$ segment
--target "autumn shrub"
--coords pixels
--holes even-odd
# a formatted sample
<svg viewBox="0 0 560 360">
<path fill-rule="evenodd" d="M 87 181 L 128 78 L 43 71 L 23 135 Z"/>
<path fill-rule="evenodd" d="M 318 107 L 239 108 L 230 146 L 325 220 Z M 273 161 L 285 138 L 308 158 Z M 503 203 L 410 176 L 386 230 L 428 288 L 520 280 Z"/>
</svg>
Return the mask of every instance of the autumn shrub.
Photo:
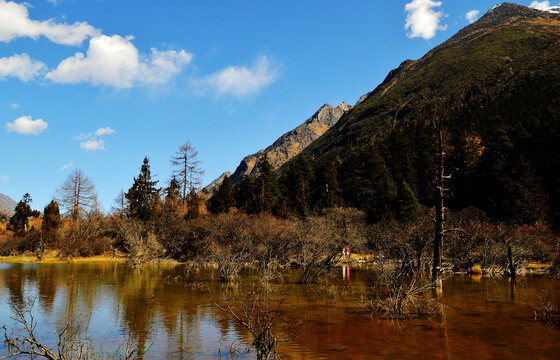
<svg viewBox="0 0 560 360">
<path fill-rule="evenodd" d="M 96 213 L 88 214 L 85 218 L 71 219 L 65 221 L 60 231 L 58 243 L 58 248 L 62 257 L 73 257 L 80 256 L 85 257 L 99 255 L 108 250 L 112 247 L 112 239 L 104 235 L 104 230 L 108 226 L 103 215 Z"/>
<path fill-rule="evenodd" d="M 155 233 L 152 228 L 141 221 L 136 219 L 124 219 L 118 223 L 117 236 L 125 251 L 132 256 L 133 260 L 141 262 L 147 261 L 159 257 L 163 254 L 163 248 L 158 241 Z"/>
<path fill-rule="evenodd" d="M 367 239 L 368 251 L 373 251 L 374 255 L 379 259 L 392 260 L 398 262 L 403 271 L 409 274 L 422 270 L 429 264 L 431 252 L 430 251 L 430 246 L 433 240 L 433 221 L 428 215 L 420 213 L 420 214 L 406 222 L 398 222 L 394 220 L 388 220 L 380 222 L 368 228 Z"/>
<path fill-rule="evenodd" d="M 326 210 L 323 215 L 311 216 L 297 222 L 295 230 L 297 255 L 296 262 L 300 269 L 299 283 L 307 284 L 316 282 L 319 277 L 327 273 L 341 259 L 343 247 L 359 248 L 364 246 L 366 242 L 365 232 L 366 216 L 364 212 L 351 208 L 335 208 Z"/>
<path fill-rule="evenodd" d="M 437 310 L 437 302 L 430 293 L 433 288 L 433 283 L 419 272 L 410 275 L 405 268 L 397 266 L 392 267 L 388 266 L 382 266 L 376 270 L 376 284 L 370 294 L 368 304 L 373 311 L 373 314 L 379 317 L 393 319 L 402 319 L 414 317 L 423 317 L 433 315 Z"/>
<path fill-rule="evenodd" d="M 26 234 L 24 238 L 18 244 L 16 249 L 18 253 L 32 252 L 36 252 L 41 246 L 41 232 L 34 227 L 33 226 Z"/>
</svg>

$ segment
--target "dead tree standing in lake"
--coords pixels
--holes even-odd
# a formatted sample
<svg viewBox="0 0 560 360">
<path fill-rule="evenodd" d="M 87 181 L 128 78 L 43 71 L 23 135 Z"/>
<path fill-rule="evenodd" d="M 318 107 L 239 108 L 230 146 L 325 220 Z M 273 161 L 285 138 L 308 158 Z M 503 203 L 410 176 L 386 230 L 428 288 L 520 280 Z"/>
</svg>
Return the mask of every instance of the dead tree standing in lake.
<svg viewBox="0 0 560 360">
<path fill-rule="evenodd" d="M 442 285 L 441 280 L 443 249 L 443 242 L 444 236 L 447 230 L 445 228 L 445 206 L 444 202 L 445 194 L 448 189 L 445 188 L 445 180 L 451 177 L 445 175 L 444 161 L 445 153 L 444 148 L 443 121 L 437 116 L 435 116 L 434 122 L 437 129 L 437 142 L 438 148 L 437 157 L 436 180 L 435 222 L 434 251 L 432 274 L 432 281 L 438 287 Z"/>
</svg>

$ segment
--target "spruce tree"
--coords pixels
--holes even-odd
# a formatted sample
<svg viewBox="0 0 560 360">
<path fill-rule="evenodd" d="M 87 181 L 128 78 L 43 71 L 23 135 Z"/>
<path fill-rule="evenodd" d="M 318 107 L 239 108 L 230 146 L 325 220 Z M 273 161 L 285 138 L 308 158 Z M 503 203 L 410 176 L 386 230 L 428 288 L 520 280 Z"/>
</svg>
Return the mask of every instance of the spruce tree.
<svg viewBox="0 0 560 360">
<path fill-rule="evenodd" d="M 56 245 L 57 241 L 57 229 L 61 223 L 61 219 L 59 207 L 58 203 L 53 200 L 44 208 L 42 226 L 41 228 L 42 232 L 42 237 L 43 243 L 45 247 Z"/>
<path fill-rule="evenodd" d="M 420 207 L 417 199 L 413 191 L 406 181 L 402 180 L 397 187 L 397 195 L 395 203 L 395 216 L 400 219 L 408 219 L 414 217 L 417 213 Z"/>
<path fill-rule="evenodd" d="M 158 181 L 152 181 L 150 166 L 148 157 L 145 157 L 138 177 L 134 177 L 134 182 L 131 188 L 127 191 L 126 198 L 129 205 L 128 212 L 128 216 L 132 218 L 136 218 L 143 221 L 147 221 L 154 217 L 159 196 L 159 189 L 155 188 Z"/>
<path fill-rule="evenodd" d="M 313 184 L 312 197 L 311 201 L 315 209 L 318 210 L 337 207 L 342 205 L 343 201 L 341 197 L 341 192 L 337 177 L 337 167 L 333 161 L 327 160 L 319 166 L 315 173 Z"/>
<path fill-rule="evenodd" d="M 16 206 L 14 215 L 10 219 L 7 225 L 7 230 L 12 231 L 16 237 L 24 237 L 28 230 L 29 221 L 29 217 L 34 216 L 39 216 L 39 212 L 31 210 L 30 204 L 32 200 L 29 194 L 30 193 L 26 193 L 18 203 Z"/>
<path fill-rule="evenodd" d="M 252 211 L 256 213 L 261 212 L 272 212 L 280 202 L 280 194 L 278 182 L 274 169 L 268 158 L 267 154 L 265 152 L 259 160 L 259 168 L 260 172 L 257 178 L 257 190 L 255 207 Z"/>
<path fill-rule="evenodd" d="M 303 156 L 299 156 L 292 161 L 286 173 L 282 178 L 282 183 L 284 186 L 285 199 L 290 212 L 295 213 L 300 216 L 305 216 L 309 211 L 310 207 L 309 203 L 311 198 L 310 181 L 313 177 L 311 168 L 307 160 Z"/>
<path fill-rule="evenodd" d="M 233 190 L 229 176 L 225 176 L 222 182 L 210 200 L 210 210 L 215 213 L 220 213 L 227 212 L 231 207 L 235 206 L 235 200 Z"/>
</svg>

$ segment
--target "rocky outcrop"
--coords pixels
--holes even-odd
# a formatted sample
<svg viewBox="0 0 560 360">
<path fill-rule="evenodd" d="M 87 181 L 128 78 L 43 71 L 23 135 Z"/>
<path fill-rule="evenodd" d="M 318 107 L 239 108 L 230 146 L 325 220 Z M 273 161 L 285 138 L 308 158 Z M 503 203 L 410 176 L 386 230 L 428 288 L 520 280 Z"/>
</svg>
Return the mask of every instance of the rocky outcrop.
<svg viewBox="0 0 560 360">
<path fill-rule="evenodd" d="M 210 191 L 217 187 L 222 183 L 225 176 L 227 176 L 231 177 L 231 172 L 227 171 L 221 175 L 204 188 L 205 190 Z"/>
<path fill-rule="evenodd" d="M 15 208 L 17 204 L 14 200 L 7 196 L 3 194 L 0 194 L 0 214 L 3 214 L 9 217 L 13 215 L 14 213 Z"/>
<path fill-rule="evenodd" d="M 330 128 L 337 123 L 344 113 L 353 107 L 344 102 L 335 108 L 328 104 L 323 105 L 317 112 L 299 126 L 279 137 L 274 143 L 263 150 L 245 157 L 230 177 L 232 183 L 238 182 L 246 175 L 256 175 L 258 172 L 258 161 L 262 155 L 266 152 L 269 160 L 276 169 L 298 154 L 316 139 L 326 132 Z M 223 179 L 223 175 L 206 187 L 208 191 L 220 184 Z"/>
</svg>

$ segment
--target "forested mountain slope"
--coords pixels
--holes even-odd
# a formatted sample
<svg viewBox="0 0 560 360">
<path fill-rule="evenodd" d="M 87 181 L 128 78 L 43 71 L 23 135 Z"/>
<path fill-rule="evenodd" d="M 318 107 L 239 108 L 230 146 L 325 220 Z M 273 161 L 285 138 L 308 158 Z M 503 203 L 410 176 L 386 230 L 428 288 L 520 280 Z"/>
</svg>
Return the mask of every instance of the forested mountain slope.
<svg viewBox="0 0 560 360">
<path fill-rule="evenodd" d="M 349 111 L 327 132 L 308 146 L 301 154 L 316 169 L 327 160 L 335 160 L 341 196 L 346 204 L 367 210 L 374 219 L 390 214 L 407 215 L 402 206 L 416 201 L 428 205 L 432 205 L 435 149 L 433 120 L 436 116 L 444 122 L 448 170 L 452 173 L 449 202 L 451 206 L 479 206 L 498 219 L 524 223 L 560 220 L 560 58 L 560 15 L 506 3 L 492 9 L 475 23 L 468 26 L 417 61 L 407 60 L 389 74 L 385 80 L 361 102 Z"/>
</svg>

